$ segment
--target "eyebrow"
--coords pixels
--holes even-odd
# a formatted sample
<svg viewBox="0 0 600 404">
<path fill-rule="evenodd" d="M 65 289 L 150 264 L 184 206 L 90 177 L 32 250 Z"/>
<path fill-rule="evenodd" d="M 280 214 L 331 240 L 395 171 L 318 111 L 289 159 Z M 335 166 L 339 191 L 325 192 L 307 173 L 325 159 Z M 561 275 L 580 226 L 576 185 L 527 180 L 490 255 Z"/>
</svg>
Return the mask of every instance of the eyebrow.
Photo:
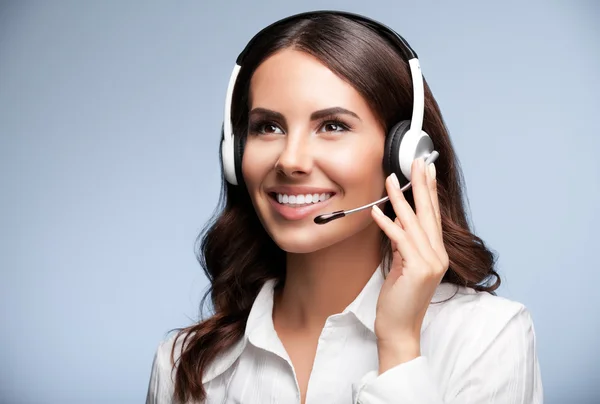
<svg viewBox="0 0 600 404">
<path fill-rule="evenodd" d="M 310 116 L 311 121 L 318 120 L 332 115 L 336 115 L 340 114 L 345 115 L 349 115 L 361 121 L 360 117 L 355 113 L 351 111 L 341 107 L 333 107 L 320 110 L 313 112 Z M 274 119 L 280 120 L 285 122 L 285 117 L 281 113 L 271 110 L 264 108 L 255 108 L 250 111 L 249 116 L 257 115 L 261 115 L 268 116 Z"/>
</svg>

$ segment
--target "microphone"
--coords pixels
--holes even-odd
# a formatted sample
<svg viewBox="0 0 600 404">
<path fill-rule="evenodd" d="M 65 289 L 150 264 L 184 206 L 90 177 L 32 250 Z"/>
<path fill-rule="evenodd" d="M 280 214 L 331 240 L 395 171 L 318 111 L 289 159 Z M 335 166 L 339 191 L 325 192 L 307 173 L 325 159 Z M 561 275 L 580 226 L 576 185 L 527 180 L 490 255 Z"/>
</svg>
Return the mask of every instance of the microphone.
<svg viewBox="0 0 600 404">
<path fill-rule="evenodd" d="M 341 210 L 326 214 L 318 215 L 320 216 L 315 217 L 314 222 L 321 225 L 346 216 L 353 213 L 358 212 L 376 205 L 380 204 L 389 200 L 389 195 L 366 205 L 349 210 Z M 439 154 L 437 151 L 433 151 L 425 160 L 425 167 L 432 163 L 438 158 Z M 411 182 L 409 182 L 399 190 L 403 193 L 411 187 Z"/>
</svg>

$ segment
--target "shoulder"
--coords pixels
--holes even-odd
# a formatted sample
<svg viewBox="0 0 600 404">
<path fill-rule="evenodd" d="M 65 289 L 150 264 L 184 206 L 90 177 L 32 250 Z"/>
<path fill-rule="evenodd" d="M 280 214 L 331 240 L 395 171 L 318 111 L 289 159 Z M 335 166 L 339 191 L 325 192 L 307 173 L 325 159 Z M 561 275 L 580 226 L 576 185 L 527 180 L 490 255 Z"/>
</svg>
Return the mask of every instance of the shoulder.
<svg viewBox="0 0 600 404">
<path fill-rule="evenodd" d="M 541 402 L 543 393 L 536 345 L 536 338 L 532 317 L 526 306 L 520 302 L 468 288 L 453 286 L 453 293 L 441 303 L 433 303 L 428 310 L 429 323 L 422 334 L 422 352 L 431 365 L 438 380 L 444 387 L 447 396 L 462 402 Z"/>
<path fill-rule="evenodd" d="M 520 302 L 486 292 L 476 290 L 466 287 L 455 287 L 456 294 L 446 302 L 446 306 L 445 310 L 458 314 L 468 314 L 471 316 L 483 316 L 493 318 L 499 321 L 505 320 L 516 315 L 523 312 L 527 312 L 527 308 Z"/>
<path fill-rule="evenodd" d="M 431 317 L 427 331 L 437 340 L 441 338 L 452 338 L 460 349 L 468 349 L 475 353 L 484 351 L 493 346 L 502 346 L 518 344 L 525 345 L 534 345 L 535 335 L 532 316 L 527 307 L 520 302 L 485 292 L 480 292 L 470 288 L 454 286 L 455 294 L 450 298 L 440 303 L 432 303 L 431 308 Z"/>
<path fill-rule="evenodd" d="M 146 401 L 147 404 L 162 403 L 171 402 L 175 381 L 176 368 L 174 365 L 178 360 L 182 350 L 185 338 L 189 334 L 183 333 L 180 336 L 178 332 L 174 332 L 169 336 L 159 342 L 154 354 Z"/>
<path fill-rule="evenodd" d="M 183 332 L 173 331 L 161 341 L 158 344 L 155 355 L 155 359 L 161 367 L 163 369 L 173 370 L 176 363 L 178 363 L 179 358 L 184 348 L 184 342 L 187 347 L 189 339 L 192 335 L 188 332 Z"/>
</svg>

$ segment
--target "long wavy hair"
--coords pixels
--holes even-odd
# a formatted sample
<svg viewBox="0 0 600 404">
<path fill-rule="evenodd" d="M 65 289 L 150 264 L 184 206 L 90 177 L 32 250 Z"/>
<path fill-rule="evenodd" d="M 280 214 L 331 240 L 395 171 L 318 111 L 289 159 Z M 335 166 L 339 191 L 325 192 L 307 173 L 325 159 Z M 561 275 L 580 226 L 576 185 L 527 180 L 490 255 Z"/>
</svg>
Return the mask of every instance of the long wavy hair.
<svg viewBox="0 0 600 404">
<path fill-rule="evenodd" d="M 215 215 L 198 238 L 198 259 L 210 283 L 209 289 L 202 300 L 201 311 L 209 295 L 212 303 L 212 315 L 187 328 L 179 328 L 175 340 L 184 337 L 179 359 L 174 361 L 175 342 L 171 353 L 171 363 L 176 370 L 174 398 L 182 402 L 205 399 L 202 377 L 207 367 L 214 359 L 242 338 L 251 307 L 260 289 L 267 280 L 274 279 L 279 287 L 285 279 L 285 254 L 268 235 L 259 220 L 245 186 L 232 186 L 223 180 L 221 197 Z M 257 67 L 268 57 L 281 50 L 290 48 L 310 54 L 351 85 L 362 95 L 386 130 L 401 120 L 410 119 L 412 111 L 412 82 L 408 65 L 393 44 L 369 27 L 340 15 L 321 14 L 294 20 L 275 26 L 259 38 L 250 50 L 240 71 L 233 95 L 232 121 L 235 132 L 244 138 L 247 131 L 249 106 L 248 99 L 250 79 Z M 470 229 L 463 196 L 463 181 L 458 162 L 439 108 L 425 81 L 425 107 L 423 128 L 430 136 L 440 154 L 436 163 L 438 188 L 444 243 L 450 262 L 449 268 L 442 281 L 492 293 L 500 284 L 500 277 L 494 269 L 496 257 Z M 390 241 L 382 235 L 384 267 L 389 266 L 391 259 Z M 394 220 L 393 210 L 389 204 L 384 209 L 385 213 Z M 414 209 L 413 195 L 409 190 L 405 196 Z"/>
</svg>

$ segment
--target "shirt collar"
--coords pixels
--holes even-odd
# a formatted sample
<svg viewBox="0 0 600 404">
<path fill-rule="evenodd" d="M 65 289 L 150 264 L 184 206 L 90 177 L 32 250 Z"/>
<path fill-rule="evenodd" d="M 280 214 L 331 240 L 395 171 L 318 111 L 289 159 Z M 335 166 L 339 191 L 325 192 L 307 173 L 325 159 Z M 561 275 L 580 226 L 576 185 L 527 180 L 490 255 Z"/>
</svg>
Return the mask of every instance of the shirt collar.
<svg viewBox="0 0 600 404">
<path fill-rule="evenodd" d="M 205 373 L 202 379 L 203 383 L 207 383 L 223 373 L 237 360 L 242 353 L 248 342 L 254 343 L 253 345 L 271 350 L 277 347 L 285 351 L 274 329 L 272 318 L 273 302 L 273 297 L 275 284 L 276 280 L 267 280 L 262 287 L 254 301 L 247 320 L 244 335 L 236 344 L 225 352 L 217 357 L 209 364 Z"/>
<path fill-rule="evenodd" d="M 232 347 L 212 361 L 203 377 L 203 383 L 206 383 L 223 373 L 238 359 L 248 342 L 258 347 L 275 353 L 286 359 L 287 354 L 274 328 L 272 317 L 275 280 L 268 280 L 262 287 L 251 308 L 246 324 L 244 336 Z M 352 313 L 371 333 L 375 334 L 374 327 L 376 312 L 376 307 L 380 291 L 385 279 L 381 264 L 375 271 L 365 286 L 354 300 L 347 306 L 342 315 Z M 441 304 L 434 304 L 449 299 L 455 295 L 460 288 L 456 285 L 442 282 L 437 288 L 423 320 L 422 331 L 428 326 L 442 306 Z"/>
<path fill-rule="evenodd" d="M 342 314 L 351 313 L 368 329 L 374 334 L 374 325 L 376 314 L 376 307 L 380 290 L 384 282 L 384 278 L 381 267 L 383 266 L 379 265 L 365 286 L 353 302 L 348 305 Z"/>
<path fill-rule="evenodd" d="M 247 320 L 245 332 L 245 339 L 257 347 L 274 353 L 285 359 L 288 358 L 286 351 L 277 334 L 274 328 L 273 318 L 274 296 L 275 280 L 272 279 L 265 282 L 253 304 Z"/>
</svg>

